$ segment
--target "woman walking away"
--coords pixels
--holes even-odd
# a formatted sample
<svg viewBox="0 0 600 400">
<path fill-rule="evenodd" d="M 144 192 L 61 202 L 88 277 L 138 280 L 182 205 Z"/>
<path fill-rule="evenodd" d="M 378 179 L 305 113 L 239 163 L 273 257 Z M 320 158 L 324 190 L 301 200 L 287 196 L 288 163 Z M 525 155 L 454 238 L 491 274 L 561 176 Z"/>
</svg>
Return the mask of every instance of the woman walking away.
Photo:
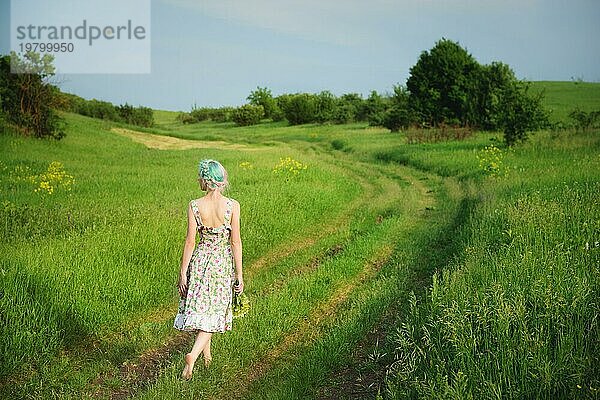
<svg viewBox="0 0 600 400">
<path fill-rule="evenodd" d="M 211 363 L 211 335 L 216 332 L 222 333 L 232 329 L 232 289 L 239 294 L 243 292 L 244 288 L 242 269 L 242 244 L 240 234 L 240 204 L 233 199 L 225 197 L 222 192 L 228 185 L 227 172 L 218 161 L 206 159 L 200 162 L 198 180 L 202 191 L 206 192 L 204 196 L 189 203 L 187 212 L 188 218 L 187 235 L 184 246 L 178 284 L 180 299 L 174 326 L 177 330 L 198 332 L 191 351 L 185 355 L 185 367 L 181 375 L 186 380 L 191 378 L 195 362 L 202 352 L 206 368 Z M 196 247 L 195 242 L 197 231 L 201 237 Z"/>
</svg>

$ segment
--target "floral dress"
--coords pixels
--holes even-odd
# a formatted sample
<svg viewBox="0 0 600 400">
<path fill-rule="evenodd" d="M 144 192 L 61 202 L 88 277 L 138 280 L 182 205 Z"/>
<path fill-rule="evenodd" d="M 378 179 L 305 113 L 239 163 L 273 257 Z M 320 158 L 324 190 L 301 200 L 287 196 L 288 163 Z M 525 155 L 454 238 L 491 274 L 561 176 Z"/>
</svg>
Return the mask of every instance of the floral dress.
<svg viewBox="0 0 600 400">
<path fill-rule="evenodd" d="M 201 330 L 208 332 L 223 332 L 232 329 L 232 291 L 235 271 L 232 250 L 230 245 L 231 219 L 233 200 L 228 198 L 223 225 L 216 227 L 208 227 L 203 225 L 197 205 L 194 200 L 190 202 L 197 224 L 201 239 L 193 251 L 187 271 L 187 277 L 188 289 L 185 297 L 180 299 L 177 313 L 173 327 L 178 330 L 189 331 Z"/>
</svg>

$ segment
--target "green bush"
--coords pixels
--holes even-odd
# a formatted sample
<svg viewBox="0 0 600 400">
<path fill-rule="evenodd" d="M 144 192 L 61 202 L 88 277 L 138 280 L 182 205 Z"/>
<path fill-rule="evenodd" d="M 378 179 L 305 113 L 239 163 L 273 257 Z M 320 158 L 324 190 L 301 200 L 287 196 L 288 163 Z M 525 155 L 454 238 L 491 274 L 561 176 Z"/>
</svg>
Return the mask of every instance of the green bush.
<svg viewBox="0 0 600 400">
<path fill-rule="evenodd" d="M 569 118 L 573 120 L 575 124 L 576 130 L 587 131 L 593 128 L 598 128 L 600 124 L 600 111 L 594 111 L 586 112 L 579 109 L 575 109 L 569 113 Z"/>
<path fill-rule="evenodd" d="M 129 124 L 146 127 L 149 127 L 153 125 L 153 112 L 150 108 L 141 106 L 139 107 L 134 107 L 126 103 L 125 105 L 116 106 L 116 110 L 121 120 Z"/>
<path fill-rule="evenodd" d="M 382 125 L 393 132 L 397 132 L 402 129 L 406 129 L 416 121 L 416 115 L 409 102 L 409 94 L 406 88 L 400 85 L 396 85 L 394 88 L 394 94 L 390 99 L 391 106 L 382 114 Z"/>
<path fill-rule="evenodd" d="M 264 108 L 260 105 L 245 104 L 245 105 L 239 107 L 233 111 L 232 118 L 235 123 L 239 126 L 246 126 L 251 125 L 258 124 L 264 115 Z"/>
<path fill-rule="evenodd" d="M 347 142 L 345 140 L 341 139 L 335 139 L 331 141 L 331 145 L 333 149 L 338 150 L 342 150 L 347 146 Z"/>
<path fill-rule="evenodd" d="M 318 98 L 316 95 L 305 93 L 298 93 L 300 94 L 288 95 L 290 97 L 284 97 L 281 103 L 283 105 L 282 110 L 286 118 L 291 125 L 303 124 L 317 121 L 318 103 Z"/>
<path fill-rule="evenodd" d="M 212 111 L 210 115 L 210 119 L 215 122 L 228 122 L 232 121 L 232 116 L 235 109 L 234 107 L 219 107 L 221 108 L 212 109 Z"/>
<path fill-rule="evenodd" d="M 232 116 L 234 109 L 233 107 L 222 107 L 218 108 L 202 107 L 198 108 L 194 106 L 189 113 L 181 113 L 178 115 L 178 119 L 185 124 L 197 123 L 210 120 L 216 122 L 228 122 L 232 121 Z"/>
<path fill-rule="evenodd" d="M 190 115 L 195 122 L 201 122 L 210 119 L 212 111 L 212 109 L 207 107 L 195 108 L 195 107 L 190 111 Z"/>
<path fill-rule="evenodd" d="M 410 109 L 398 106 L 394 106 L 386 111 L 383 115 L 383 126 L 389 129 L 393 132 L 398 132 L 398 131 L 407 129 L 414 121 L 414 117 Z"/>
<path fill-rule="evenodd" d="M 111 120 L 114 121 L 121 121 L 119 114 L 116 108 L 113 104 L 109 102 L 93 99 L 88 101 L 84 101 L 78 104 L 78 113 L 87 116 L 94 118 Z"/>
<path fill-rule="evenodd" d="M 177 118 L 181 123 L 185 124 L 189 124 L 194 123 L 196 122 L 192 116 L 191 113 L 184 112 L 180 112 L 177 117 Z"/>
</svg>

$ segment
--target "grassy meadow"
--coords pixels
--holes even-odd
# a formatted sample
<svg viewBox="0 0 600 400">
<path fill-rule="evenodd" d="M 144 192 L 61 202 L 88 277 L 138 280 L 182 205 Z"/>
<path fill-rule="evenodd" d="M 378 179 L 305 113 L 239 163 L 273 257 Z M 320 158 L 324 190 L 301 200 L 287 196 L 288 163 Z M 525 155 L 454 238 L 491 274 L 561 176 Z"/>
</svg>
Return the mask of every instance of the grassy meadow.
<svg viewBox="0 0 600 400">
<path fill-rule="evenodd" d="M 505 149 L 500 133 L 479 133 L 459 141 L 407 144 L 405 135 L 363 124 L 286 126 L 285 121 L 241 128 L 225 123 L 179 124 L 174 112 L 156 111 L 154 128 L 135 128 L 67 113 L 67 136 L 58 142 L 24 138 L 8 132 L 0 135 L 0 252 L 0 398 L 131 398 L 150 399 L 206 398 L 275 399 L 308 398 L 595 398 L 600 396 L 600 132 L 546 131 L 535 133 L 529 142 Z M 207 371 L 198 365 L 193 380 L 183 383 L 179 376 L 193 337 L 172 329 L 178 298 L 176 286 L 186 228 L 186 208 L 189 200 L 202 196 L 195 179 L 197 162 L 204 157 L 219 159 L 230 172 L 231 188 L 227 194 L 241 202 L 246 290 L 252 306 L 249 316 L 234 321 L 234 331 L 213 337 L 213 363 Z M 565 82 L 535 82 L 532 89 L 543 90 L 554 121 L 563 121 L 574 106 L 587 110 L 600 109 L 600 84 Z M 301 163 L 307 169 L 285 169 L 287 157 Z"/>
</svg>

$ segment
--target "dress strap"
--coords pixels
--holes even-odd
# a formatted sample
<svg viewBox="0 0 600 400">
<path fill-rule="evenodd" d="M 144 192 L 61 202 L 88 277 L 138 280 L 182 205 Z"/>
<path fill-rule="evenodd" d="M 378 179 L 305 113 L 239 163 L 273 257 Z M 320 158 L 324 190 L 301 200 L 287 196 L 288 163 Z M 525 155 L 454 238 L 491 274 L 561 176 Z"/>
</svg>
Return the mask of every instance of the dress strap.
<svg viewBox="0 0 600 400">
<path fill-rule="evenodd" d="M 232 199 L 228 198 L 227 201 L 227 205 L 225 213 L 224 220 L 225 224 L 230 226 L 231 224 L 231 218 L 233 206 L 233 202 Z"/>
<path fill-rule="evenodd" d="M 196 203 L 195 200 L 191 200 L 190 204 L 193 211 L 193 213 L 199 228 L 203 226 L 199 211 Z"/>
</svg>

